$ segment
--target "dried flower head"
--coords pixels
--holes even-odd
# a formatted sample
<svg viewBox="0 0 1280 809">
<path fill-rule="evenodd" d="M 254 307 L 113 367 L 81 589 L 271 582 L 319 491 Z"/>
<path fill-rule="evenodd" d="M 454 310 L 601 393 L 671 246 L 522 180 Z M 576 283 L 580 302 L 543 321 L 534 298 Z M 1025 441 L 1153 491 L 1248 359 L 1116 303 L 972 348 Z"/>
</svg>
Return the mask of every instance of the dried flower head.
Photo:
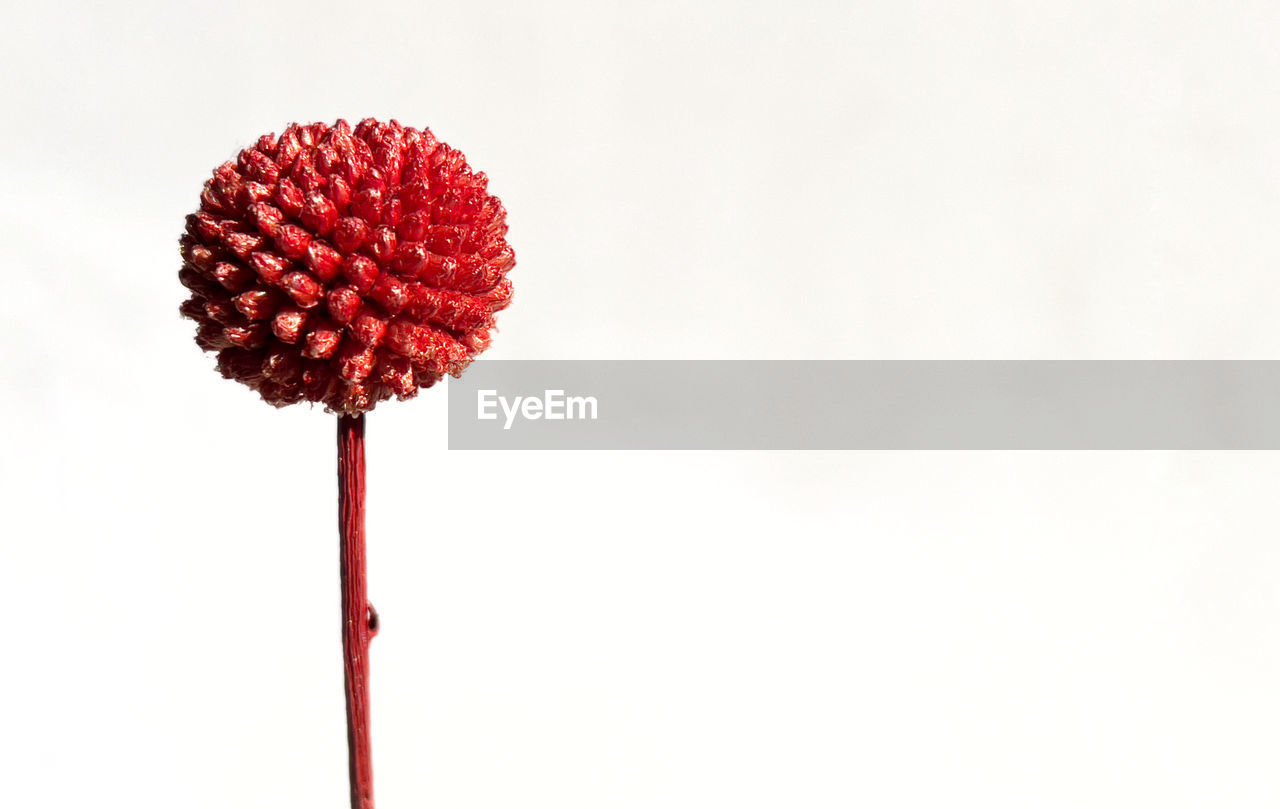
<svg viewBox="0 0 1280 809">
<path fill-rule="evenodd" d="M 515 263 L 501 201 L 487 192 L 487 176 L 470 168 L 462 153 L 437 140 L 430 131 L 366 119 L 353 129 L 344 121 L 289 126 L 278 138 L 268 134 L 216 169 L 204 186 L 199 211 L 189 216 L 181 245 L 181 282 L 192 294 L 179 311 L 197 323 L 196 343 L 216 355 L 222 375 L 248 385 L 274 406 L 319 401 L 338 414 L 360 414 L 393 395 L 404 400 L 448 374 L 456 376 L 489 344 L 495 313 L 509 305 L 513 288 L 506 276 Z"/>
</svg>

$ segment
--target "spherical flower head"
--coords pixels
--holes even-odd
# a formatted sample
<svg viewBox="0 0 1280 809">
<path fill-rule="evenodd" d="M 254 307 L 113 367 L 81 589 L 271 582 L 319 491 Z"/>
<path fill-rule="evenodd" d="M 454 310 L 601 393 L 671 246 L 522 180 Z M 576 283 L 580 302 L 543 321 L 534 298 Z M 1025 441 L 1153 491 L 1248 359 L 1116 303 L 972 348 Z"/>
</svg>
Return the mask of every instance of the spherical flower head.
<svg viewBox="0 0 1280 809">
<path fill-rule="evenodd" d="M 178 277 L 191 294 L 179 311 L 197 323 L 196 343 L 216 355 L 219 372 L 256 390 L 266 402 L 278 407 L 303 401 L 318 402 L 337 414 L 358 414 L 393 396 L 405 400 L 449 374 L 456 377 L 489 344 L 495 313 L 509 305 L 513 289 L 506 276 L 516 261 L 507 239 L 506 212 L 498 198 L 487 192 L 487 176 L 470 168 L 462 153 L 437 140 L 430 131 L 366 119 L 353 129 L 344 121 L 289 126 L 278 138 L 268 134 L 216 169 L 204 187 L 198 212 L 189 216 L 180 249 L 184 264 Z"/>
</svg>

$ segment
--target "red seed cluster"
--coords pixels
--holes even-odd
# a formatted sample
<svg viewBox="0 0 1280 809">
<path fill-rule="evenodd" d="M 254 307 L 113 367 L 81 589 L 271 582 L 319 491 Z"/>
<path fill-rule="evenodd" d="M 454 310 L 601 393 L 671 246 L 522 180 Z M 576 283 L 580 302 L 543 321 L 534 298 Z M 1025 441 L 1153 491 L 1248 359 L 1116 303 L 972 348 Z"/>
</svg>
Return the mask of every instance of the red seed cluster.
<svg viewBox="0 0 1280 809">
<path fill-rule="evenodd" d="M 189 217 L 181 245 L 181 282 L 192 294 L 179 311 L 197 323 L 196 343 L 216 355 L 222 376 L 247 384 L 275 407 L 310 400 L 340 414 L 360 414 L 393 395 L 404 400 L 448 374 L 456 376 L 489 344 L 495 313 L 509 305 L 513 288 L 506 276 L 516 261 L 507 240 L 506 212 L 498 198 L 487 193 L 487 176 L 470 168 L 462 154 L 423 130 L 365 119 L 353 129 L 344 121 L 289 126 L 278 138 L 268 134 L 216 169 L 204 187 L 199 211 Z"/>
</svg>

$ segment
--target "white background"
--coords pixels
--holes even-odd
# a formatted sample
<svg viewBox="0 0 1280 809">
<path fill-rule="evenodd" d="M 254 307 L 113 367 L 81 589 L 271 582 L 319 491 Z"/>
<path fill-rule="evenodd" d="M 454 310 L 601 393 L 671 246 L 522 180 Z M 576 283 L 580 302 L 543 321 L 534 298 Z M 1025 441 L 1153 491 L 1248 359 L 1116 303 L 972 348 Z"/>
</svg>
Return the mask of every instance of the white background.
<svg viewBox="0 0 1280 809">
<path fill-rule="evenodd" d="M 510 208 L 517 293 L 490 356 L 513 358 L 1276 358 L 1280 198 L 1280 20 L 1275 3 L 594 2 L 570 3 L 15 3 L 6 8 L 0 53 L 0 223 L 4 292 L 0 334 L 3 555 L 0 562 L 0 804 L 16 807 L 342 808 L 347 804 L 331 418 L 316 410 L 274 411 L 215 373 L 181 318 L 176 240 L 210 170 L 254 138 L 294 121 L 398 117 L 463 149 Z M 369 421 L 371 595 L 384 620 L 372 653 L 376 790 L 382 809 L 814 807 L 1273 807 L 1280 804 L 1280 655 L 1276 497 L 1280 460 L 1272 453 L 448 453 L 442 389 L 379 407 Z"/>
</svg>

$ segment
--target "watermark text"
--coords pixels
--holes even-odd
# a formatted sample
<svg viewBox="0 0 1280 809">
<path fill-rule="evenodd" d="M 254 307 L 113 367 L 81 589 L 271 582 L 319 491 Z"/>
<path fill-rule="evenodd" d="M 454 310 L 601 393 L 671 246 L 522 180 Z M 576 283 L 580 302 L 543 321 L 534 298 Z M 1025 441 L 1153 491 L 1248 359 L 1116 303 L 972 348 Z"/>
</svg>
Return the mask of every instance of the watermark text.
<svg viewBox="0 0 1280 809">
<path fill-rule="evenodd" d="M 598 416 L 598 404 L 595 396 L 567 396 L 564 389 L 546 389 L 541 396 L 516 396 L 508 397 L 499 395 L 496 389 L 477 390 L 477 405 L 476 416 L 478 420 L 499 420 L 500 414 L 504 419 L 503 430 L 510 430 L 517 416 L 527 420 L 596 420 Z"/>
</svg>

